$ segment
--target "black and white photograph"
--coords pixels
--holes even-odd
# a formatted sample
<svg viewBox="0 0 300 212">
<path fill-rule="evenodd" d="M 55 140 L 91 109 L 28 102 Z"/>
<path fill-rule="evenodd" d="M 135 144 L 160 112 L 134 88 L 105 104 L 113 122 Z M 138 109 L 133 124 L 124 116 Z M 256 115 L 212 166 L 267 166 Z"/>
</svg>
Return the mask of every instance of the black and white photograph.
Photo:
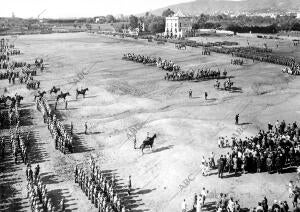
<svg viewBox="0 0 300 212">
<path fill-rule="evenodd" d="M 0 11 L 0 212 L 271 212 L 300 212 L 300 0 L 81 0 L 10 0 L 1 2 Z"/>
</svg>

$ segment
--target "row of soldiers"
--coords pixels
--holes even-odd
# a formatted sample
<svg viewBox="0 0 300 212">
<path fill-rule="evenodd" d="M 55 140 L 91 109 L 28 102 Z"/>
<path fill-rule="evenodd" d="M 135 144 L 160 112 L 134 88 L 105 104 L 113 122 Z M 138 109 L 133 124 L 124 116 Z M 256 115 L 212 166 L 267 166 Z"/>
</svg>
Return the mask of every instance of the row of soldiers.
<svg viewBox="0 0 300 212">
<path fill-rule="evenodd" d="M 16 75 L 16 77 L 19 77 L 19 73 L 14 71 L 10 69 L 6 69 L 8 70 L 2 71 L 0 73 L 0 80 L 3 79 L 8 79 L 12 77 L 14 75 Z M 1 62 L 0 64 L 0 70 L 1 68 Z"/>
<path fill-rule="evenodd" d="M 126 212 L 126 209 L 124 205 L 122 205 L 121 200 L 116 191 L 116 181 L 115 176 L 110 180 L 104 176 L 99 167 L 94 165 L 96 164 L 92 160 L 91 167 L 91 171 L 90 176 L 86 171 L 81 168 L 75 167 L 74 176 L 75 174 L 75 183 L 78 183 L 82 190 L 94 206 L 97 207 L 99 212 Z M 128 192 L 130 195 L 131 183 L 131 179 L 130 184 Z"/>
<path fill-rule="evenodd" d="M 1 61 L 0 59 L 0 69 L 5 69 L 5 70 L 9 68 L 10 67 L 9 62 L 8 60 L 3 60 Z"/>
<path fill-rule="evenodd" d="M 40 87 L 40 81 L 36 80 L 33 80 L 33 78 L 30 78 L 26 83 L 26 88 L 29 89 L 39 89 Z"/>
<path fill-rule="evenodd" d="M 59 150 L 63 153 L 66 154 L 66 151 L 69 150 L 72 154 L 73 150 L 73 139 L 72 137 L 67 131 L 63 125 L 59 120 L 57 120 L 55 115 L 53 115 L 53 118 L 49 117 L 48 118 L 47 120 L 48 128 L 52 136 L 53 139 L 54 137 L 55 144 L 55 148 Z"/>
<path fill-rule="evenodd" d="M 29 163 L 26 170 L 27 182 L 28 182 L 27 187 L 27 198 L 29 198 L 32 211 L 37 212 L 43 211 L 44 212 L 52 212 L 56 211 L 52 202 L 52 201 L 47 192 L 47 189 L 45 184 L 43 184 L 40 178 L 40 168 L 38 164 L 36 167 L 34 173 L 33 172 Z M 60 210 L 58 211 L 64 211 L 65 209 L 64 199 L 62 199 L 60 203 Z"/>
<path fill-rule="evenodd" d="M 300 70 L 300 64 L 296 62 L 294 58 L 289 58 L 291 57 L 277 55 L 273 54 L 271 50 L 266 48 L 250 47 L 236 47 L 232 48 L 226 47 L 223 46 L 222 48 L 214 47 L 209 47 L 209 50 L 215 52 L 225 54 L 230 54 L 233 56 L 240 57 L 253 60 L 253 63 L 256 59 L 258 61 L 271 63 L 290 67 L 293 70 Z"/>
<path fill-rule="evenodd" d="M 48 128 L 54 140 L 55 144 L 55 148 L 61 151 L 62 153 L 66 154 L 67 150 L 72 153 L 73 151 L 73 138 L 69 133 L 61 122 L 57 119 L 55 113 L 54 115 L 50 107 L 45 98 L 37 98 L 36 101 L 37 109 L 42 112 L 44 121 L 44 123 L 47 123 Z"/>
<path fill-rule="evenodd" d="M 23 163 L 26 164 L 27 164 L 28 156 L 28 148 L 29 142 L 22 138 L 22 137 L 20 133 L 16 132 L 17 133 L 12 133 L 10 139 L 11 137 L 10 143 L 11 141 L 12 152 L 14 156 L 15 163 L 17 164 L 18 162 L 18 158 L 19 152 Z"/>
<path fill-rule="evenodd" d="M 7 55 L 20 55 L 21 53 L 22 52 L 18 49 L 12 49 L 7 51 Z"/>
<path fill-rule="evenodd" d="M 4 159 L 5 155 L 5 139 L 3 136 L 0 141 L 0 154 L 2 159 Z"/>
<path fill-rule="evenodd" d="M 4 61 L 8 61 L 7 62 L 10 60 L 9 56 L 3 53 L 1 54 L 0 55 L 0 62 Z"/>
</svg>

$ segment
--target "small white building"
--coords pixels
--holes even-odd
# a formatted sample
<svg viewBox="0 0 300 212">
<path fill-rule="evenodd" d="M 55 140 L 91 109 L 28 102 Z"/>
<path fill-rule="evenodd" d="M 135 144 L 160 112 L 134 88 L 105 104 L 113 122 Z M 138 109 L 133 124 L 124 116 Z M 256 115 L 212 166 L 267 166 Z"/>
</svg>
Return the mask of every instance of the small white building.
<svg viewBox="0 0 300 212">
<path fill-rule="evenodd" d="M 163 34 L 166 36 L 178 38 L 185 37 L 191 32 L 192 28 L 192 18 L 187 15 L 184 14 L 180 11 L 179 11 L 170 17 L 166 17 L 165 33 Z"/>
</svg>

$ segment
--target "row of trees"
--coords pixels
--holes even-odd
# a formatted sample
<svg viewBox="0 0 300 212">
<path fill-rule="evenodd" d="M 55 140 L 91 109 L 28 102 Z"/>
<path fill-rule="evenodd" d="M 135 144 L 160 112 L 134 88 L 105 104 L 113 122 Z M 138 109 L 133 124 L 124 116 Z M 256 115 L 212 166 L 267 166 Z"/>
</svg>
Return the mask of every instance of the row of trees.
<svg viewBox="0 0 300 212">
<path fill-rule="evenodd" d="M 160 33 L 164 32 L 165 28 L 165 17 L 174 14 L 173 10 L 168 9 L 164 11 L 163 10 L 162 16 L 158 16 L 151 14 L 147 11 L 144 16 L 139 17 L 132 15 L 128 17 L 124 17 L 123 19 L 115 19 L 114 26 L 114 27 L 118 32 L 122 32 L 123 29 L 129 29 L 129 28 L 133 29 L 138 28 L 142 29 L 146 32 L 155 34 L 156 33 Z"/>
<path fill-rule="evenodd" d="M 201 14 L 201 15 L 192 17 L 192 29 L 195 30 L 203 28 L 208 29 L 224 29 L 232 31 L 241 33 L 245 32 L 262 33 L 276 33 L 280 31 L 300 31 L 300 20 L 293 16 L 278 16 L 274 18 L 270 17 L 255 16 L 251 16 L 241 15 L 236 17 L 232 17 L 229 15 L 222 14 L 220 15 L 213 15 Z M 169 9 L 164 10 L 161 16 L 156 16 L 147 12 L 144 16 L 138 17 L 132 15 L 128 17 L 122 16 L 116 18 L 111 15 L 102 18 L 103 23 L 120 23 L 115 25 L 115 29 L 120 32 L 124 29 L 133 28 L 142 28 L 143 23 L 143 28 L 146 32 L 155 33 L 159 33 L 164 32 L 165 26 L 165 17 L 174 15 L 174 11 L 168 8 Z"/>
<path fill-rule="evenodd" d="M 193 18 L 193 22 L 192 27 L 194 29 L 199 29 L 203 28 L 216 29 L 220 28 L 237 32 L 241 32 L 241 33 L 250 31 L 254 33 L 276 33 L 280 31 L 300 31 L 300 20 L 293 16 L 278 16 L 274 18 L 270 17 L 255 16 L 251 16 L 241 15 L 236 17 L 232 17 L 228 15 L 222 14 L 224 15 L 214 15 L 216 16 L 202 14 L 199 16 Z"/>
</svg>

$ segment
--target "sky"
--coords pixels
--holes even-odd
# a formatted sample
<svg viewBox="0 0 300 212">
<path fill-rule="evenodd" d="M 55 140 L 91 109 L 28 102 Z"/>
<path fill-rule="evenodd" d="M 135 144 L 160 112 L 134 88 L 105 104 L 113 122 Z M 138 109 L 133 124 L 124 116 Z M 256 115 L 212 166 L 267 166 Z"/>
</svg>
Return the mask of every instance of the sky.
<svg viewBox="0 0 300 212">
<path fill-rule="evenodd" d="M 133 14 L 137 14 L 163 7 L 174 4 L 193 1 L 194 0 L 0 0 L 0 17 L 11 17 L 14 12 L 15 17 L 28 18 L 36 18 L 41 12 L 40 18 L 57 18 L 80 17 L 90 17 L 111 14 L 115 15 L 122 14 L 126 15 Z"/>
</svg>

